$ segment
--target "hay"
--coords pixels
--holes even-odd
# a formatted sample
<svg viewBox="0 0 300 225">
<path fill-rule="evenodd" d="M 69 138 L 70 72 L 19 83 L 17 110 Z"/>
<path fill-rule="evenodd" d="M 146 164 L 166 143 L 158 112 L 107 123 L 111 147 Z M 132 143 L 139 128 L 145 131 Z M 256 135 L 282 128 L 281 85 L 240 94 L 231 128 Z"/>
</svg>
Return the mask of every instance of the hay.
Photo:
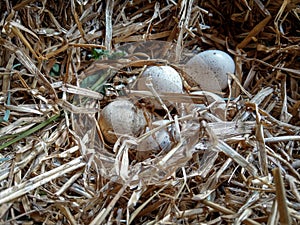
<svg viewBox="0 0 300 225">
<path fill-rule="evenodd" d="M 300 134 L 299 118 L 300 32 L 299 1 L 203 1 L 105 1 L 44 1 L 1 1 L 0 74 L 0 187 L 0 224 L 222 224 L 300 224 L 299 206 L 300 200 L 299 148 Z M 122 136 L 113 147 L 105 142 L 97 121 L 101 109 L 112 100 L 124 97 L 139 103 L 146 113 L 154 113 L 161 118 L 150 131 L 138 137 Z M 229 75 L 230 87 L 218 95 L 199 90 L 190 82 L 182 66 L 194 53 L 209 49 L 218 49 L 229 52 L 235 58 L 236 72 Z M 148 65 L 169 65 L 179 71 L 184 81 L 185 94 L 157 94 L 155 90 L 143 91 L 132 90 L 139 75 Z M 173 130 L 173 144 L 170 151 L 150 152 L 138 158 L 136 150 L 141 142 L 158 131 L 167 128 Z M 184 107 L 171 108 L 166 105 L 158 112 L 151 109 L 151 102 L 156 98 L 162 103 L 173 101 Z M 202 107 L 191 108 L 194 103 Z M 150 99 L 150 103 L 140 99 Z"/>
</svg>

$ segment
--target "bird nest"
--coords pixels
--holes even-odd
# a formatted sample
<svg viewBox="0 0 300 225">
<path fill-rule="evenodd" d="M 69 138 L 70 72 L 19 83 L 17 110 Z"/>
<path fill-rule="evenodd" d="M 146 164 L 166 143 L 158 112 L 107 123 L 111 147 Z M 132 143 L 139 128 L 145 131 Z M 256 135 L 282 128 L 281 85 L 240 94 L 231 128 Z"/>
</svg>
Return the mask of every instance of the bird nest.
<svg viewBox="0 0 300 225">
<path fill-rule="evenodd" d="M 299 144 L 300 138 L 298 81 L 300 74 L 300 1 L 295 1 L 191 1 L 77 1 L 32 1 L 0 1 L 1 14 L 0 61 L 0 83 L 1 87 L 0 106 L 0 224 L 209 224 L 300 224 L 300 173 Z M 207 49 L 218 49 L 229 53 L 235 60 L 235 74 L 228 73 L 228 88 L 217 93 L 201 89 L 190 80 L 183 65 L 194 55 Z M 156 125 L 138 136 L 120 135 L 114 144 L 106 142 L 98 122 L 102 109 L 112 101 L 124 98 L 134 102 L 148 117 L 147 123 Z M 184 94 L 156 93 L 149 81 L 149 90 L 135 90 L 136 81 L 147 66 L 168 65 L 177 70 L 183 80 Z M 171 135 L 169 150 L 143 151 L 139 147 L 142 141 L 166 128 Z M 152 102 L 159 102 L 161 109 L 154 108 Z M 151 122 L 153 116 L 160 119 Z"/>
</svg>

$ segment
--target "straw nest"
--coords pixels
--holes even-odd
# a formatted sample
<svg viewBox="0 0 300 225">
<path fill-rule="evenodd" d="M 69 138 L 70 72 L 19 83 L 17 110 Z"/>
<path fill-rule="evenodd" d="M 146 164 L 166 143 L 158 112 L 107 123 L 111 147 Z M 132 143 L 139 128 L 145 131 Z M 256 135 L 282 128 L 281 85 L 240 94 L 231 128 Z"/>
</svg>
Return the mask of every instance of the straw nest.
<svg viewBox="0 0 300 225">
<path fill-rule="evenodd" d="M 26 1 L 1 1 L 0 74 L 1 93 L 0 98 L 0 224 L 279 224 L 300 224 L 300 212 L 299 105 L 300 47 L 300 0 L 270 1 L 185 1 L 78 1 L 30 0 Z M 234 74 L 228 74 L 229 87 L 221 93 L 202 92 L 188 80 L 182 65 L 194 54 L 207 49 L 218 49 L 228 52 L 235 60 L 236 70 Z M 120 98 L 127 98 L 143 111 L 152 127 L 139 136 L 120 135 L 115 145 L 107 143 L 103 137 L 98 121 L 102 109 L 110 102 Z M 184 82 L 184 93 L 175 94 L 157 93 L 149 82 L 149 91 L 134 90 L 136 80 L 145 68 L 151 65 L 170 65 L 179 72 Z M 138 152 L 139 144 L 146 138 L 164 129 L 172 133 L 169 150 Z M 154 109 L 152 102 L 159 100 L 162 109 Z M 174 102 L 172 106 L 163 103 Z"/>
</svg>

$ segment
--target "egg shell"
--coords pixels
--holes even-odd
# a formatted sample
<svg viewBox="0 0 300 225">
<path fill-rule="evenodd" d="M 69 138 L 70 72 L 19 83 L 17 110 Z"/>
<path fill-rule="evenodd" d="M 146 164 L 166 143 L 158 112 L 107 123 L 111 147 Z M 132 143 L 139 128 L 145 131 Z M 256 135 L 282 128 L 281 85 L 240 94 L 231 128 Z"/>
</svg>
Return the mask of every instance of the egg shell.
<svg viewBox="0 0 300 225">
<path fill-rule="evenodd" d="M 169 134 L 165 129 L 163 129 L 154 133 L 148 137 L 140 143 L 137 150 L 140 151 L 153 151 L 166 150 L 170 150 L 171 146 L 171 142 Z M 145 131 L 149 131 L 149 129 L 148 129 Z"/>
<path fill-rule="evenodd" d="M 227 79 L 228 80 L 227 76 L 227 72 L 234 73 L 235 69 L 235 64 L 231 56 L 224 52 L 219 50 L 207 50 L 196 55 L 189 60 L 185 66 L 186 71 L 188 75 L 196 84 L 200 86 L 202 90 L 213 91 L 221 91 L 228 87 Z"/>
<path fill-rule="evenodd" d="M 146 78 L 151 76 L 152 80 L 151 81 L 155 90 L 159 93 L 182 93 L 183 89 L 182 81 L 181 77 L 177 71 L 173 68 L 169 66 L 149 66 L 151 67 L 147 67 L 138 80 L 137 85 L 138 90 L 149 90 L 146 85 Z"/>
<path fill-rule="evenodd" d="M 146 140 L 141 141 L 137 147 L 136 160 L 141 161 L 151 157 L 152 154 L 156 154 L 160 151 L 168 151 L 172 148 L 172 144 L 169 133 L 164 129 L 163 129 L 154 133 L 150 136 L 145 139 Z M 146 131 L 149 131 L 149 128 L 147 128 Z"/>
<path fill-rule="evenodd" d="M 117 100 L 110 103 L 102 109 L 100 115 L 99 124 L 103 135 L 106 141 L 112 144 L 117 141 L 119 135 L 128 135 L 137 137 L 145 128 L 146 124 L 146 120 L 142 110 L 138 108 L 131 102 L 127 100 Z"/>
</svg>

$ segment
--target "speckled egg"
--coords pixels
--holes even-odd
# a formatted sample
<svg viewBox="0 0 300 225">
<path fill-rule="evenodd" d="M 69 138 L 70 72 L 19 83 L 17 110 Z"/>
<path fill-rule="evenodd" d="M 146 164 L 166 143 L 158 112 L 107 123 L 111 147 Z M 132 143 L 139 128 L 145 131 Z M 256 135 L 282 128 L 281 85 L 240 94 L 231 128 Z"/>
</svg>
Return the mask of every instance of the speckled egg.
<svg viewBox="0 0 300 225">
<path fill-rule="evenodd" d="M 151 66 L 147 68 L 146 68 L 139 79 L 137 85 L 138 90 L 149 90 L 146 85 L 146 78 L 151 76 L 152 80 L 151 81 L 155 90 L 159 93 L 182 93 L 183 89 L 182 80 L 178 72 L 173 68 L 169 66 Z"/>
<path fill-rule="evenodd" d="M 147 151 L 152 150 L 150 151 L 166 150 L 170 150 L 171 146 L 171 142 L 169 134 L 165 129 L 161 129 L 163 130 L 160 130 L 151 135 L 141 142 L 137 149 L 140 151 Z M 148 129 L 145 131 L 149 131 L 149 129 Z"/>
<path fill-rule="evenodd" d="M 152 134 L 142 141 L 141 141 L 137 147 L 136 159 L 139 161 L 144 160 L 150 157 L 152 153 L 153 154 L 156 154 L 161 151 L 169 151 L 172 147 L 172 142 L 169 134 L 166 129 L 162 129 Z M 147 127 L 146 132 L 151 131 Z"/>
<path fill-rule="evenodd" d="M 133 103 L 128 100 L 121 99 L 110 103 L 104 107 L 100 114 L 99 124 L 103 135 L 106 141 L 112 144 L 115 143 L 120 135 L 128 135 L 137 137 L 145 128 L 146 124 L 146 120 L 142 110 L 136 107 Z"/>
<path fill-rule="evenodd" d="M 231 56 L 224 52 L 219 50 L 207 50 L 196 55 L 189 60 L 186 65 L 185 68 L 189 77 L 198 85 L 204 90 L 211 91 L 221 91 L 228 87 L 227 79 L 227 73 L 234 73 L 235 69 L 235 64 Z"/>
</svg>

